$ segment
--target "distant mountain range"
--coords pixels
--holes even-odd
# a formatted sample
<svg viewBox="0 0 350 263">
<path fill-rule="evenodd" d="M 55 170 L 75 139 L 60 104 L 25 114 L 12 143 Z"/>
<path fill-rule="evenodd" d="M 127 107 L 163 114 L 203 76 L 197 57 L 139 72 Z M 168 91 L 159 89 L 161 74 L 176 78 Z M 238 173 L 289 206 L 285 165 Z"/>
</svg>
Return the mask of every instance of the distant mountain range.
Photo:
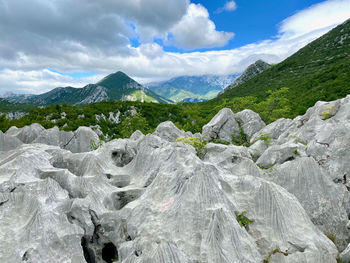
<svg viewBox="0 0 350 263">
<path fill-rule="evenodd" d="M 5 96 L 7 101 L 14 103 L 21 103 L 41 105 L 52 105 L 65 103 L 75 105 L 83 105 L 103 101 L 113 100 L 134 101 L 162 103 L 171 103 L 171 101 L 163 98 L 147 88 L 143 86 L 122 72 L 117 72 L 107 76 L 95 84 L 89 84 L 82 88 L 66 87 L 59 87 L 45 93 L 38 95 L 14 95 L 8 94 Z"/>
<path fill-rule="evenodd" d="M 175 102 L 179 102 L 183 101 L 188 102 L 195 102 L 212 99 L 213 98 L 228 85 L 235 81 L 240 74 L 232 74 L 230 75 L 213 75 L 191 76 L 182 76 L 171 79 L 167 81 L 152 83 L 146 85 L 149 89 L 163 97 L 167 99 Z"/>
</svg>

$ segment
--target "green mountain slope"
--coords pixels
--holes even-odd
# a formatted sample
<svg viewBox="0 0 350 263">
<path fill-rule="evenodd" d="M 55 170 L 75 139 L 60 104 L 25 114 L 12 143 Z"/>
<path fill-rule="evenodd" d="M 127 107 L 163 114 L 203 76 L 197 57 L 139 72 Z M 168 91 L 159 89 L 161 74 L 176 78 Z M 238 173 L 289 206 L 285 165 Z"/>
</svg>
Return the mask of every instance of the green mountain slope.
<svg viewBox="0 0 350 263">
<path fill-rule="evenodd" d="M 328 101 L 343 97 L 350 93 L 350 20 L 349 20 L 303 48 L 289 58 L 242 84 L 222 94 L 222 95 L 210 102 L 216 104 L 228 99 L 232 99 L 236 97 L 254 96 L 260 101 L 264 100 L 267 96 L 267 91 L 270 90 L 274 91 L 285 87 L 289 89 L 288 93 L 286 96 L 290 101 L 293 111 L 293 115 L 303 114 L 307 108 L 313 105 L 316 101 L 321 100 Z"/>
</svg>

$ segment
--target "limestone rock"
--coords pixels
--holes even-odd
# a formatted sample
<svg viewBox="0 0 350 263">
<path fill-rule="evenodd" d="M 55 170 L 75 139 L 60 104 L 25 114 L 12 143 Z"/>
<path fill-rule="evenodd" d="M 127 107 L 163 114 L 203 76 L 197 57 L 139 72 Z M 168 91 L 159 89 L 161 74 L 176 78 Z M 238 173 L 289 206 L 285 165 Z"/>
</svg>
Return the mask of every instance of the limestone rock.
<svg viewBox="0 0 350 263">
<path fill-rule="evenodd" d="M 342 262 L 346 263 L 350 262 L 350 243 L 345 250 L 341 253 L 339 257 L 340 257 L 341 261 Z"/>
<path fill-rule="evenodd" d="M 250 138 L 256 133 L 266 126 L 266 125 L 262 120 L 258 114 L 251 110 L 247 109 L 235 114 L 235 119 L 239 122 L 242 129 L 244 133 L 248 135 L 249 139 Z"/>
<path fill-rule="evenodd" d="M 287 161 L 288 160 L 292 160 L 296 158 L 299 154 L 298 151 L 298 147 L 296 144 L 292 143 L 285 143 L 287 144 L 279 145 L 274 145 L 270 147 L 266 150 L 264 152 L 259 158 L 256 163 L 260 166 L 264 168 L 268 168 L 271 167 L 276 164 L 281 164 Z"/>
<path fill-rule="evenodd" d="M 345 248 L 349 241 L 350 237 L 350 232 L 346 226 L 349 221 L 346 209 L 342 201 L 347 199 L 348 191 L 339 185 L 334 184 L 329 177 L 317 163 L 313 158 L 307 157 L 302 157 L 293 161 L 285 163 L 275 168 L 278 169 L 277 176 L 268 176 L 266 177 L 283 187 L 295 196 L 296 196 L 308 214 L 313 223 L 321 229 L 323 233 L 333 237 L 337 245 L 341 250 Z"/>
<path fill-rule="evenodd" d="M 18 128 L 14 127 L 9 129 L 6 133 L 6 134 L 11 136 L 16 137 L 24 143 L 30 143 L 34 141 L 44 130 L 46 129 L 39 124 L 35 123 L 29 126 L 25 126 L 22 128 Z"/>
<path fill-rule="evenodd" d="M 8 151 L 14 149 L 22 144 L 22 142 L 18 139 L 7 134 L 4 134 L 1 130 L 0 133 L 0 152 L 3 151 Z"/>
<path fill-rule="evenodd" d="M 231 142 L 233 133 L 238 133 L 240 132 L 240 128 L 231 109 L 225 108 L 221 110 L 212 118 L 210 122 L 203 127 L 202 132 L 203 137 L 209 141 L 213 139 L 217 139 L 224 140 L 224 141 Z"/>
<path fill-rule="evenodd" d="M 181 137 L 185 137 L 185 132 L 178 129 L 171 121 L 167 121 L 158 125 L 155 132 L 153 133 L 156 135 L 163 139 L 164 139 L 170 142 L 175 142 L 177 138 Z"/>
<path fill-rule="evenodd" d="M 255 141 L 258 136 L 265 135 L 265 134 L 269 136 L 273 139 L 278 139 L 279 136 L 288 128 L 292 121 L 291 119 L 287 119 L 283 118 L 281 119 L 274 121 L 276 122 L 271 123 L 263 128 L 252 137 L 252 140 Z"/>
</svg>

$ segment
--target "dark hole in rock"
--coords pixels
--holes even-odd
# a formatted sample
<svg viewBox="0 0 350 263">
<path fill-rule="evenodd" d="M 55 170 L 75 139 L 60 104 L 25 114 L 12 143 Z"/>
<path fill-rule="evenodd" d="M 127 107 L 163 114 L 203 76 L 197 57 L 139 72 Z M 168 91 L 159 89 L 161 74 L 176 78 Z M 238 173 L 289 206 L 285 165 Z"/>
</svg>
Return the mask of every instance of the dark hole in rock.
<svg viewBox="0 0 350 263">
<path fill-rule="evenodd" d="M 87 263 L 96 263 L 95 259 L 95 255 L 93 250 L 92 249 L 88 247 L 88 241 L 86 237 L 82 237 L 81 241 L 81 245 L 83 249 L 84 257 Z"/>
<path fill-rule="evenodd" d="M 134 157 L 129 152 L 120 150 L 119 150 L 112 152 L 112 158 L 114 162 L 117 167 L 122 167 L 130 163 Z"/>
<path fill-rule="evenodd" d="M 140 257 L 138 256 L 142 255 L 142 251 L 137 251 L 137 250 L 134 252 L 135 256 Z"/>
<path fill-rule="evenodd" d="M 115 193 L 114 197 L 114 206 L 116 210 L 120 210 L 121 209 L 129 203 L 133 201 L 141 196 L 143 192 L 143 190 L 139 189 L 135 189 L 133 190 L 129 190 Z"/>
<path fill-rule="evenodd" d="M 33 249 L 31 249 L 33 248 L 29 249 L 24 253 L 22 257 L 22 261 L 28 261 L 30 256 L 30 251 L 31 253 Z"/>
<path fill-rule="evenodd" d="M 116 175 L 106 174 L 106 176 L 109 180 L 109 183 L 116 187 L 121 188 L 128 186 L 130 183 L 130 176 L 125 174 L 120 174 Z"/>
<path fill-rule="evenodd" d="M 114 262 L 114 261 L 118 260 L 118 253 L 117 249 L 113 243 L 106 243 L 103 248 L 102 251 L 102 258 L 105 262 L 110 263 Z"/>
<path fill-rule="evenodd" d="M 286 161 L 286 162 L 291 161 L 296 159 L 294 158 L 296 157 L 293 156 L 289 157 Z"/>
</svg>

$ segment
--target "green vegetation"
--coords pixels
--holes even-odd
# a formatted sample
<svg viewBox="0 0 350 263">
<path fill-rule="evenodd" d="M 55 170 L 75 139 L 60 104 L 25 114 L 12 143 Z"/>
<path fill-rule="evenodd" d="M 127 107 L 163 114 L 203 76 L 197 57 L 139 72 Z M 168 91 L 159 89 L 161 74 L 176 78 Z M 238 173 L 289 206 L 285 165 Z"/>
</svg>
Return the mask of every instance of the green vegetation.
<svg viewBox="0 0 350 263">
<path fill-rule="evenodd" d="M 282 255 L 287 256 L 289 255 L 288 251 L 282 252 L 284 251 L 282 251 L 278 248 L 276 248 L 267 255 L 266 259 L 264 259 L 263 263 L 269 263 L 272 256 L 273 255 L 277 253 L 284 254 Z"/>
<path fill-rule="evenodd" d="M 257 140 L 261 140 L 265 142 L 265 144 L 269 146 L 270 144 L 272 139 L 270 135 L 265 133 L 259 133 L 259 136 L 255 139 Z"/>
<path fill-rule="evenodd" d="M 19 111 L 30 112 L 20 120 L 6 120 L 4 116 L 0 116 L 0 128 L 3 132 L 12 126 L 22 127 L 34 123 L 38 123 L 47 128 L 55 126 L 67 131 L 75 130 L 80 126 L 90 126 L 99 125 L 104 135 L 111 139 L 130 136 L 137 128 L 144 133 L 152 132 L 162 122 L 169 120 L 181 129 L 195 133 L 201 131 L 203 126 L 220 110 L 225 107 L 230 108 L 234 113 L 246 109 L 250 109 L 258 113 L 267 124 L 281 117 L 290 118 L 302 114 L 319 99 L 329 101 L 344 97 L 350 92 L 350 20 L 305 47 L 284 61 L 275 65 L 244 83 L 224 93 L 215 99 L 201 103 L 188 103 L 168 104 L 146 103 L 135 102 L 115 101 L 106 101 L 80 106 L 66 104 L 49 106 L 42 108 L 28 104 L 16 104 L 0 99 L 0 112 Z M 139 85 L 122 73 L 115 73 L 96 84 L 88 85 L 86 89 L 79 89 L 83 94 L 73 92 L 71 87 L 56 89 L 39 98 L 49 104 L 55 104 L 64 102 L 74 104 L 80 96 L 92 93 L 96 86 L 104 85 L 112 99 L 117 99 L 120 94 L 120 88 L 124 91 L 123 96 L 133 94 L 137 97 L 142 98 L 140 89 L 134 94 L 135 90 L 131 89 L 123 90 L 126 84 Z M 108 117 L 110 112 L 116 113 L 121 112 L 120 119 L 121 123 L 115 123 L 109 120 L 103 120 L 97 121 L 95 115 L 103 114 Z M 234 134 L 233 144 L 249 146 L 249 139 L 242 131 L 238 134 Z M 335 109 L 331 108 L 321 115 L 325 119 L 331 117 Z M 127 113 L 131 108 L 135 109 L 138 115 L 133 118 Z M 148 95 L 153 91 L 148 90 L 145 94 L 151 97 L 159 95 Z M 55 100 L 58 93 L 63 100 Z M 66 118 L 61 117 L 62 112 L 66 112 Z"/>
<path fill-rule="evenodd" d="M 246 227 L 244 228 L 248 229 L 249 224 L 253 223 L 254 221 L 246 217 L 245 214 L 248 212 L 244 211 L 241 213 L 240 213 L 237 211 L 235 211 L 236 219 L 238 223 L 239 223 L 241 227 Z"/>
<path fill-rule="evenodd" d="M 96 143 L 92 138 L 90 141 L 90 148 L 92 151 L 96 150 L 102 146 L 103 145 L 103 141 L 101 140 L 100 140 Z"/>
<path fill-rule="evenodd" d="M 201 159 L 203 159 L 207 151 L 206 147 L 207 141 L 203 140 L 202 142 L 201 139 L 197 137 L 195 138 L 188 138 L 180 137 L 176 139 L 176 142 L 182 142 L 190 145 L 193 146 L 196 151 L 197 156 Z"/>
<path fill-rule="evenodd" d="M 224 100 L 239 97 L 253 96 L 258 98 L 259 102 L 266 99 L 266 90 L 276 91 L 284 87 L 289 88 L 288 93 L 283 96 L 290 101 L 289 107 L 294 110 L 290 113 L 290 117 L 294 117 L 305 113 L 306 109 L 312 106 L 319 100 L 330 101 L 344 97 L 350 93 L 350 40 L 349 36 L 350 30 L 350 21 L 337 27 L 325 35 L 300 50 L 289 58 L 258 75 L 239 86 L 226 92 L 210 103 L 219 103 Z"/>
<path fill-rule="evenodd" d="M 218 144 L 228 145 L 231 143 L 229 142 L 224 140 L 218 139 L 214 139 L 210 141 L 210 142 Z"/>
<path fill-rule="evenodd" d="M 332 233 L 326 233 L 326 235 L 328 238 L 329 239 L 335 244 L 336 238 L 334 234 Z"/>
<path fill-rule="evenodd" d="M 246 135 L 241 127 L 238 133 L 233 133 L 232 136 L 232 144 L 239 146 L 243 146 L 248 147 L 250 146 L 250 140 L 247 134 Z"/>
</svg>

